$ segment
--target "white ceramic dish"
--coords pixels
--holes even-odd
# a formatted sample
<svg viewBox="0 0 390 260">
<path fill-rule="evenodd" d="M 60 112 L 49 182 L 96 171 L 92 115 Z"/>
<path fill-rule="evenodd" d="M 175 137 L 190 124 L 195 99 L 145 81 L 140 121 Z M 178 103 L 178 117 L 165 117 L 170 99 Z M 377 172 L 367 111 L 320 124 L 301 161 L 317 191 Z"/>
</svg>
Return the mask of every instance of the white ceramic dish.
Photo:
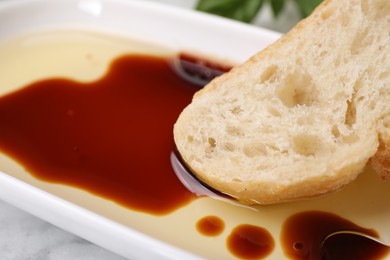
<svg viewBox="0 0 390 260">
<path fill-rule="evenodd" d="M 363 226 L 375 228 L 381 233 L 390 217 L 390 191 L 388 184 L 379 182 L 375 175 L 367 171 L 354 183 L 342 191 L 320 199 L 261 208 L 257 211 L 248 210 L 208 198 L 199 199 L 167 216 L 158 217 L 132 211 L 108 201 L 71 187 L 46 183 L 33 178 L 14 162 L 2 154 L 0 160 L 0 198 L 28 212 L 123 256 L 132 259 L 196 259 L 200 258 L 219 259 L 235 258 L 226 248 L 225 240 L 232 227 L 242 223 L 249 223 L 264 226 L 269 230 L 275 239 L 276 247 L 270 258 L 279 259 L 284 257 L 278 243 L 278 238 L 283 220 L 292 213 L 307 210 L 321 210 L 334 212 Z M 246 59 L 278 38 L 279 34 L 239 23 L 190 11 L 142 1 L 120 0 L 19 0 L 17 1 L 0 1 L 0 54 L 6 56 L 10 49 L 2 48 L 7 42 L 20 36 L 48 31 L 67 30 L 79 30 L 111 34 L 119 37 L 134 39 L 159 45 L 174 52 L 185 51 L 238 63 Z M 55 70 L 49 72 L 44 69 L 34 71 L 28 70 L 21 79 L 14 79 L 0 62 L 0 95 L 13 90 L 19 86 L 36 79 L 57 75 Z M 204 215 L 221 215 L 226 223 L 225 233 L 216 238 L 207 238 L 194 231 L 194 223 Z M 133 51 L 127 44 L 126 40 L 117 39 L 113 35 L 113 44 L 98 40 L 98 44 L 104 43 L 108 50 L 97 72 L 88 71 L 86 80 L 96 77 L 104 71 L 106 62 L 116 55 Z M 26 54 L 18 50 L 18 54 L 22 60 Z M 70 71 L 67 75 L 72 77 L 74 72 Z M 77 68 L 77 73 L 84 70 Z M 77 32 L 72 36 L 79 37 Z"/>
</svg>

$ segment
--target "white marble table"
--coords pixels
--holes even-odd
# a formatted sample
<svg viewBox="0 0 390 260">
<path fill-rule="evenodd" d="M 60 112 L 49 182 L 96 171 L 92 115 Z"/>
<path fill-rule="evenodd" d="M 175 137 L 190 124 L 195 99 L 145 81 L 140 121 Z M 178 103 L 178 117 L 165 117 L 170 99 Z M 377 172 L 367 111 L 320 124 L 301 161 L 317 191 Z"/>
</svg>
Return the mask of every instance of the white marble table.
<svg viewBox="0 0 390 260">
<path fill-rule="evenodd" d="M 66 260 L 70 259 L 75 260 L 118 260 L 123 258 L 83 239 L 60 229 L 52 225 L 14 207 L 0 200 L 0 260 Z M 268 9 L 262 11 L 253 24 L 282 32 L 287 31 L 299 18 L 296 11 L 293 6 L 289 6 L 279 19 L 274 20 Z M 146 1 L 155 1 L 178 6 L 185 8 L 192 8 L 197 0 L 143 0 Z"/>
</svg>

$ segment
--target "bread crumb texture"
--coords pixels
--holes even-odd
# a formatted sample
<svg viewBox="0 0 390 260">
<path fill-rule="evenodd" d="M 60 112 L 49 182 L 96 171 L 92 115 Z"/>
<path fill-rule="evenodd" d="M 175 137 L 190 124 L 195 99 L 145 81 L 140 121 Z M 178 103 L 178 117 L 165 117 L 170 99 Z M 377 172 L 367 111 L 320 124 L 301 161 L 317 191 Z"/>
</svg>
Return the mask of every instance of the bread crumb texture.
<svg viewBox="0 0 390 260">
<path fill-rule="evenodd" d="M 273 44 L 224 75 L 217 78 L 196 94 L 191 104 L 183 111 L 174 127 L 175 143 L 185 162 L 193 171 L 196 176 L 213 187 L 246 203 L 268 204 L 311 197 L 337 190 L 355 179 L 365 166 L 369 162 L 385 180 L 390 174 L 390 0 L 329 0 L 324 2 L 307 18 Z"/>
</svg>

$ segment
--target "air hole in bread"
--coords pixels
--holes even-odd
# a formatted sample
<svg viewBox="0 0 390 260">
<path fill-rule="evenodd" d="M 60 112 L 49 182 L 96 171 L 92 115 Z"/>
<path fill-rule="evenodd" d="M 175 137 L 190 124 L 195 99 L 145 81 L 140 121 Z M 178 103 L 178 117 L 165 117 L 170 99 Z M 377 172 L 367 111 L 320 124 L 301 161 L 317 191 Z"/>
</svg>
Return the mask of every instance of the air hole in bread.
<svg viewBox="0 0 390 260">
<path fill-rule="evenodd" d="M 268 143 L 266 146 L 269 150 L 279 153 L 280 153 L 280 151 L 279 147 L 276 146 L 276 145 Z"/>
<path fill-rule="evenodd" d="M 194 160 L 192 161 L 196 163 L 194 164 L 202 164 L 205 162 L 203 160 L 198 157 L 194 158 L 191 158 Z"/>
<path fill-rule="evenodd" d="M 357 104 L 364 101 L 365 99 L 365 97 L 364 96 L 360 96 L 359 99 L 358 97 L 355 103 Z"/>
<path fill-rule="evenodd" d="M 339 138 L 340 136 L 340 132 L 337 126 L 333 126 L 332 130 L 332 134 L 335 139 Z"/>
<path fill-rule="evenodd" d="M 320 152 L 323 149 L 321 139 L 317 136 L 306 134 L 300 134 L 302 135 L 298 135 L 293 138 L 293 148 L 295 152 L 301 155 L 306 156 L 313 156 Z"/>
<path fill-rule="evenodd" d="M 332 14 L 334 11 L 333 9 L 329 8 L 327 9 L 326 9 L 321 13 L 321 17 L 323 20 L 327 20 Z"/>
<path fill-rule="evenodd" d="M 364 81 L 365 74 L 364 76 L 364 74 L 358 78 L 355 82 L 353 88 L 353 94 L 355 94 L 362 88 Z"/>
<path fill-rule="evenodd" d="M 345 116 L 345 125 L 349 126 L 350 128 L 356 121 L 356 108 L 355 104 L 352 100 L 348 100 L 347 103 L 347 108 Z"/>
<path fill-rule="evenodd" d="M 390 129 L 390 116 L 386 117 L 383 121 L 383 126 L 388 129 Z"/>
<path fill-rule="evenodd" d="M 209 142 L 210 147 L 216 147 L 216 141 L 213 137 L 209 137 L 208 140 L 208 144 Z"/>
<path fill-rule="evenodd" d="M 341 63 L 341 57 L 339 56 L 337 56 L 334 62 L 335 67 L 338 67 Z"/>
<path fill-rule="evenodd" d="M 275 117 L 281 117 L 282 113 L 276 108 L 273 106 L 269 105 L 268 107 L 267 105 L 267 109 L 269 113 L 269 114 Z"/>
<path fill-rule="evenodd" d="M 242 112 L 242 110 L 238 105 L 236 108 L 235 106 L 232 110 L 231 108 L 231 113 L 235 115 L 237 115 Z"/>
<path fill-rule="evenodd" d="M 222 144 L 222 149 L 226 151 L 232 152 L 236 150 L 236 146 L 234 144 L 227 142 Z"/>
<path fill-rule="evenodd" d="M 383 80 L 389 77 L 390 75 L 390 71 L 385 71 L 381 73 L 380 72 L 379 79 L 382 80 Z"/>
<path fill-rule="evenodd" d="M 204 152 L 204 154 L 203 154 L 206 159 L 212 159 L 212 155 L 215 149 L 214 147 L 205 147 Z"/>
<path fill-rule="evenodd" d="M 240 156 L 232 156 L 231 158 L 230 156 L 230 161 L 232 165 L 240 165 L 242 161 L 242 157 Z"/>
<path fill-rule="evenodd" d="M 350 23 L 350 16 L 342 16 L 341 18 L 340 16 L 341 22 L 342 27 L 347 27 Z"/>
<path fill-rule="evenodd" d="M 275 65 L 272 65 L 265 69 L 265 70 L 261 76 L 260 81 L 260 83 L 263 83 L 267 81 L 273 80 L 277 77 L 276 76 L 278 69 L 279 68 Z"/>
<path fill-rule="evenodd" d="M 319 56 L 322 57 L 324 57 L 328 55 L 328 52 L 327 51 L 324 51 L 320 52 Z"/>
<path fill-rule="evenodd" d="M 304 73 L 292 73 L 287 76 L 284 83 L 282 82 L 276 92 L 277 97 L 279 98 L 286 107 L 291 108 L 295 106 L 302 105 L 310 106 L 317 100 L 317 96 L 315 87 L 312 82 L 312 78 L 308 74 Z"/>
<path fill-rule="evenodd" d="M 361 10 L 363 14 L 368 15 L 369 11 L 370 7 L 369 9 L 369 2 L 367 1 L 373 1 L 371 0 L 363 0 L 365 1 L 361 1 Z"/>
<path fill-rule="evenodd" d="M 232 181 L 234 182 L 238 182 L 238 183 L 242 182 L 242 180 L 238 178 L 233 178 Z"/>
<path fill-rule="evenodd" d="M 243 147 L 243 151 L 246 156 L 250 158 L 255 157 L 261 156 L 265 156 L 267 154 L 266 147 L 263 143 L 250 143 L 252 144 L 247 144 Z"/>
<path fill-rule="evenodd" d="M 383 97 L 388 95 L 389 94 L 389 90 L 385 88 L 380 88 L 379 91 L 379 96 L 382 96 Z"/>
<path fill-rule="evenodd" d="M 243 135 L 243 134 L 240 127 L 235 126 L 231 125 L 227 125 L 226 128 L 226 133 L 231 136 L 239 136 Z"/>
<path fill-rule="evenodd" d="M 357 34 L 352 42 L 350 47 L 350 51 L 352 55 L 355 55 L 361 52 L 361 50 L 362 50 L 373 43 L 374 39 L 373 38 L 366 29 L 366 30 L 363 31 Z"/>
<path fill-rule="evenodd" d="M 343 136 L 342 139 L 344 143 L 346 143 L 350 144 L 358 142 L 360 139 L 358 135 L 352 134 L 351 135 Z"/>
</svg>

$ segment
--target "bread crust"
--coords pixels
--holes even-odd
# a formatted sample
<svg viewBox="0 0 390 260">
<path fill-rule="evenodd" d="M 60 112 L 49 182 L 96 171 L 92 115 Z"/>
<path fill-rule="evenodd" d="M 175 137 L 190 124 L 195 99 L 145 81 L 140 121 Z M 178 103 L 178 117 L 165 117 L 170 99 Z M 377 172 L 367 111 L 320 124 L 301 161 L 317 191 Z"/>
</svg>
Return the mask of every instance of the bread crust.
<svg viewBox="0 0 390 260">
<path fill-rule="evenodd" d="M 372 168 L 376 171 L 383 180 L 390 180 L 390 129 L 385 128 L 381 128 L 386 132 L 380 134 L 379 137 L 379 146 L 377 151 L 375 155 L 371 158 L 370 159 L 369 163 Z"/>
</svg>

